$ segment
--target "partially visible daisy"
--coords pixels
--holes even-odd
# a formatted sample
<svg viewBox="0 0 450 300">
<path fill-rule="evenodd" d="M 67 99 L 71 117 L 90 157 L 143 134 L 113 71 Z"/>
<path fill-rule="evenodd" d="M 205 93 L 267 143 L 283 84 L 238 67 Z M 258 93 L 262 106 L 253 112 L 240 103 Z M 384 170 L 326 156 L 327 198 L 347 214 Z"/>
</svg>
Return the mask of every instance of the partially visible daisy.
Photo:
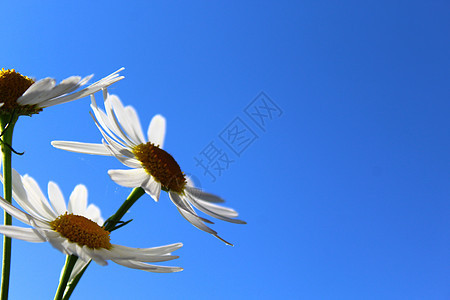
<svg viewBox="0 0 450 300">
<path fill-rule="evenodd" d="M 0 197 L 0 207 L 18 220 L 31 226 L 31 228 L 12 226 L 0 226 L 0 233 L 9 237 L 31 242 L 48 242 L 54 247 L 67 255 L 75 255 L 84 261 L 76 265 L 76 272 L 72 272 L 72 279 L 91 259 L 103 266 L 110 260 L 126 267 L 152 272 L 165 273 L 182 271 L 183 268 L 152 265 L 146 262 L 161 262 L 179 258 L 169 254 L 183 246 L 179 243 L 153 248 L 132 248 L 110 243 L 110 233 L 102 227 L 103 221 L 99 208 L 93 204 L 87 205 L 87 188 L 83 185 L 77 185 L 71 195 L 67 207 L 62 193 L 56 183 L 49 181 L 48 188 L 49 203 L 34 179 L 27 175 L 22 177 L 13 169 L 12 177 L 13 193 L 14 198 L 24 211 L 17 208 Z"/>
<path fill-rule="evenodd" d="M 63 80 L 57 86 L 54 79 L 50 78 L 46 78 L 36 81 L 15 71 L 14 69 L 8 70 L 2 69 L 0 73 L 0 115 L 5 114 L 30 115 L 39 113 L 44 108 L 76 100 L 97 92 L 124 78 L 118 74 L 124 69 L 123 68 L 77 92 L 73 93 L 80 87 L 85 85 L 91 79 L 93 75 L 87 76 L 83 78 L 79 76 L 72 76 Z"/>
<path fill-rule="evenodd" d="M 146 140 L 137 114 L 133 107 L 129 106 L 124 107 L 118 96 L 104 94 L 104 102 L 106 113 L 98 107 L 93 96 L 91 106 L 95 115 L 95 121 L 104 138 L 103 144 L 98 144 L 62 141 L 53 141 L 52 145 L 57 148 L 74 152 L 100 155 L 115 156 L 120 162 L 133 169 L 123 170 L 109 170 L 108 173 L 113 181 L 120 185 L 127 187 L 140 187 L 156 201 L 158 201 L 161 190 L 167 191 L 171 200 L 176 206 L 181 215 L 196 227 L 215 236 L 226 243 L 232 245 L 220 237 L 216 232 L 203 223 L 214 223 L 197 215 L 193 207 L 215 218 L 233 223 L 242 224 L 247 222 L 234 218 L 239 215 L 235 210 L 215 204 L 225 201 L 219 197 L 196 188 L 183 172 L 173 157 L 163 149 L 166 124 L 164 117 L 157 115 L 153 117 L 147 131 L 147 140 Z"/>
</svg>

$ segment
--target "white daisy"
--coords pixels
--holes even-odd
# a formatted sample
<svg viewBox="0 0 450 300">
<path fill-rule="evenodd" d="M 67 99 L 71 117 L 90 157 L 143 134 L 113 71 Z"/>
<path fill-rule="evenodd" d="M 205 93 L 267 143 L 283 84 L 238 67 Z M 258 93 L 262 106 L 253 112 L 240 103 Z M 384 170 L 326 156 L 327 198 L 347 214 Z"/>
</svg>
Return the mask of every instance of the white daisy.
<svg viewBox="0 0 450 300">
<path fill-rule="evenodd" d="M 0 104 L 1 102 L 0 114 L 5 114 L 30 115 L 38 113 L 44 108 L 76 100 L 97 92 L 124 78 L 118 74 L 124 69 L 123 68 L 77 92 L 72 93 L 85 84 L 91 79 L 93 75 L 87 76 L 83 78 L 79 76 L 72 76 L 63 80 L 57 86 L 54 79 L 50 78 L 45 78 L 35 82 L 32 78 L 17 73 L 14 69 L 10 70 L 1 69 L 0 73 Z"/>
<path fill-rule="evenodd" d="M 115 156 L 120 162 L 133 169 L 123 170 L 109 170 L 108 173 L 113 181 L 120 185 L 127 187 L 140 187 L 156 201 L 158 201 L 161 189 L 167 191 L 171 200 L 176 206 L 181 215 L 196 227 L 217 237 L 226 243 L 230 244 L 218 236 L 216 232 L 203 223 L 214 223 L 197 215 L 193 207 L 215 218 L 234 223 L 245 224 L 245 221 L 234 219 L 239 215 L 236 211 L 230 208 L 217 205 L 216 203 L 225 202 L 222 198 L 195 188 L 190 180 L 186 177 L 173 157 L 163 149 L 166 121 L 161 115 L 157 115 L 152 119 L 147 132 L 147 140 L 146 140 L 137 114 L 133 107 L 129 106 L 124 107 L 117 96 L 109 95 L 104 91 L 104 102 L 106 113 L 98 107 L 93 96 L 91 106 L 95 115 L 95 121 L 104 138 L 103 144 L 98 144 L 62 141 L 53 141 L 52 145 L 57 148 L 69 151 L 89 154 Z"/>
<path fill-rule="evenodd" d="M 103 266 L 110 260 L 127 267 L 146 271 L 162 273 L 177 272 L 183 268 L 152 265 L 146 262 L 161 262 L 174 259 L 179 257 L 170 255 L 171 252 L 182 247 L 181 243 L 152 248 L 132 248 L 110 243 L 110 233 L 102 227 L 103 221 L 99 208 L 93 204 L 87 205 L 87 188 L 83 185 L 77 185 L 71 195 L 67 207 L 62 193 L 56 183 L 49 181 L 48 190 L 49 202 L 34 179 L 27 175 L 22 177 L 13 168 L 12 179 L 12 189 L 14 198 L 24 211 L 17 208 L 0 197 L 0 207 L 18 220 L 31 226 L 33 228 L 28 228 L 13 226 L 0 226 L 0 233 L 9 237 L 31 242 L 48 242 L 54 247 L 67 255 L 77 255 L 83 262 L 76 264 L 76 272 L 72 272 L 72 279 L 91 259 Z"/>
</svg>

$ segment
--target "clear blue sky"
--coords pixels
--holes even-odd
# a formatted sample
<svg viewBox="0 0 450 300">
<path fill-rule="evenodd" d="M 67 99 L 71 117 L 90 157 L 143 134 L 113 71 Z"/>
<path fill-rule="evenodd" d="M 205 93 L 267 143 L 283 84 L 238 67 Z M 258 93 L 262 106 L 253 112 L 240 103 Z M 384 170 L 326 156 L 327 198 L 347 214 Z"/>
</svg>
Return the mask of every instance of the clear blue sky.
<svg viewBox="0 0 450 300">
<path fill-rule="evenodd" d="M 185 172 L 196 175 L 196 181 L 206 190 L 223 196 L 249 225 L 236 225 L 218 221 L 213 228 L 237 246 L 229 247 L 184 221 L 164 193 L 158 204 L 144 196 L 126 216 L 135 221 L 112 234 L 112 242 L 135 247 L 148 247 L 182 241 L 185 246 L 177 252 L 182 257 L 169 263 L 186 268 L 178 274 L 156 274 L 127 269 L 112 263 L 106 267 L 91 265 L 75 292 L 73 299 L 93 299 L 95 294 L 107 299 L 247 299 L 449 299 L 449 257 L 450 91 L 448 87 L 450 71 L 450 5 L 448 1 L 297 1 L 180 1 L 44 1 L 5 1 L 0 5 L 1 65 L 39 79 L 48 76 L 61 80 L 69 76 L 95 74 L 95 81 L 123 66 L 126 78 L 109 90 L 137 109 L 145 129 L 154 114 L 161 113 L 167 118 L 166 150 L 175 157 Z M 26 155 L 12 158 L 18 172 L 31 174 L 44 189 L 50 179 L 58 182 L 67 198 L 76 184 L 84 183 L 89 189 L 89 201 L 99 205 L 105 218 L 114 212 L 131 190 L 117 185 L 108 178 L 107 169 L 124 168 L 116 159 L 64 152 L 50 146 L 52 140 L 100 141 L 100 135 L 89 115 L 89 98 L 48 109 L 36 116 L 20 118 L 15 132 L 14 147 Z M 65 257 L 49 245 L 14 241 L 11 299 L 52 299 Z M 196 159 L 211 142 L 233 161 L 214 181 L 196 163 Z M 233 150 L 224 143 L 224 130 L 245 125 L 247 135 Z M 256 97 L 263 91 L 279 109 L 268 111 Z M 261 128 L 248 115 L 257 106 L 266 116 Z"/>
</svg>

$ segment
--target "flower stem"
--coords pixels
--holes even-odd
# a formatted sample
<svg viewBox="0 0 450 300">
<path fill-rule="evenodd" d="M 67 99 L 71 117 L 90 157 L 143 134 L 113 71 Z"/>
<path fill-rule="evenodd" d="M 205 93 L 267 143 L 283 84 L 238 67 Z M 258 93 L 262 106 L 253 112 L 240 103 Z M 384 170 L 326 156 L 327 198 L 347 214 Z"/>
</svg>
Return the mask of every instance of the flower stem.
<svg viewBox="0 0 450 300">
<path fill-rule="evenodd" d="M 70 297 L 79 281 L 87 268 L 89 266 L 90 262 L 80 271 L 80 272 L 73 280 L 69 282 L 67 286 L 63 297 L 62 300 L 68 300 Z"/>
<path fill-rule="evenodd" d="M 61 300 L 64 294 L 65 289 L 69 280 L 70 276 L 75 264 L 78 259 L 78 257 L 74 255 L 67 255 L 66 260 L 64 268 L 62 274 L 61 273 L 60 283 L 57 290 L 55 295 L 54 300 Z"/>
<path fill-rule="evenodd" d="M 119 208 L 116 212 L 115 214 L 110 217 L 105 221 L 104 226 L 105 230 L 111 232 L 118 228 L 116 228 L 116 226 L 121 220 L 122 218 L 125 214 L 140 197 L 145 194 L 145 191 L 140 187 L 138 187 L 133 189 L 126 200 Z"/>
<path fill-rule="evenodd" d="M 121 221 L 122 218 L 125 214 L 140 197 L 146 193 L 142 188 L 138 187 L 132 190 L 132 191 L 124 202 L 114 214 L 105 221 L 104 226 L 105 230 L 111 232 L 122 226 L 117 226 Z M 67 281 L 66 283 L 67 287 L 64 294 L 63 300 L 68 300 L 73 292 L 73 291 L 87 268 L 89 266 L 89 262 L 72 281 L 67 285 Z M 67 266 L 67 262 L 66 264 L 65 268 Z M 55 296 L 55 300 L 57 299 Z M 61 287 L 61 281 L 60 284 Z"/>
<path fill-rule="evenodd" d="M 0 126 L 2 130 L 1 143 L 3 173 L 4 183 L 3 181 L 4 199 L 10 203 L 12 202 L 12 175 L 11 153 L 13 130 L 18 117 L 16 116 L 0 115 Z M 3 248 L 2 271 L 1 289 L 0 293 L 2 300 L 8 299 L 10 276 L 11 254 L 11 238 L 4 236 L 3 239 Z M 5 210 L 4 215 L 4 225 L 12 225 L 12 218 Z"/>
</svg>

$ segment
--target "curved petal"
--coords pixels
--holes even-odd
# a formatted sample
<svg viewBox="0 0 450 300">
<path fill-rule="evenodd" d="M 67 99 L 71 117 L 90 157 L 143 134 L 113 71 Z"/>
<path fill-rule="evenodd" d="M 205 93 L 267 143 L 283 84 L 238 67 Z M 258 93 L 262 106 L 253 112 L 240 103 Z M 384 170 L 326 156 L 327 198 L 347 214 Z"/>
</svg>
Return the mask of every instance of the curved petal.
<svg viewBox="0 0 450 300">
<path fill-rule="evenodd" d="M 46 227 L 48 224 L 41 220 L 37 219 L 29 214 L 26 213 L 15 207 L 11 204 L 1 197 L 0 198 L 0 207 L 1 207 L 12 216 L 24 223 L 26 224 L 33 225 L 33 223 L 37 223 L 40 226 Z"/>
<path fill-rule="evenodd" d="M 51 181 L 48 184 L 48 193 L 49 199 L 54 209 L 57 213 L 59 215 L 63 215 L 67 210 L 66 204 L 62 193 L 59 187 L 56 183 L 55 183 Z"/>
<path fill-rule="evenodd" d="M 143 182 L 141 186 L 145 191 L 148 194 L 153 198 L 155 202 L 158 202 L 159 200 L 160 195 L 161 191 L 161 184 L 155 180 L 152 176 L 149 175 L 148 179 L 144 182 Z"/>
<path fill-rule="evenodd" d="M 129 268 L 137 269 L 150 272 L 161 273 L 169 273 L 182 271 L 183 269 L 179 267 L 174 267 L 160 266 L 152 265 L 137 261 L 129 260 L 117 259 L 113 259 L 114 262 Z"/>
<path fill-rule="evenodd" d="M 55 85 L 55 80 L 52 78 L 45 78 L 38 81 L 33 84 L 26 90 L 22 96 L 17 99 L 17 103 L 21 105 L 31 105 L 38 104 L 43 101 Z"/>
<path fill-rule="evenodd" d="M 122 186 L 129 187 L 140 187 L 141 185 L 150 175 L 146 173 L 146 171 L 142 168 L 138 168 L 140 169 L 117 170 L 110 170 L 109 169 L 108 174 L 113 181 Z"/>
<path fill-rule="evenodd" d="M 116 143 L 111 139 L 107 141 L 113 143 L 109 144 L 106 141 L 102 140 L 103 144 L 113 155 L 115 157 L 123 164 L 128 167 L 133 168 L 142 168 L 142 166 L 140 162 L 132 156 L 129 155 L 130 153 L 128 149 L 123 147 Z"/>
<path fill-rule="evenodd" d="M 75 254 L 71 252 L 73 251 L 68 251 L 67 247 L 68 243 L 65 238 L 61 237 L 62 236 L 58 233 L 53 231 L 46 231 L 45 233 L 48 241 L 51 245 L 53 247 L 58 250 L 64 254 L 68 255 Z"/>
<path fill-rule="evenodd" d="M 169 197 L 173 203 L 177 206 L 178 209 L 180 209 L 186 213 L 191 215 L 197 219 L 203 220 L 202 221 L 210 224 L 214 224 L 214 223 L 207 219 L 198 216 L 188 201 L 183 197 L 174 192 L 169 192 Z"/>
<path fill-rule="evenodd" d="M 147 134 L 148 138 L 148 141 L 156 145 L 160 148 L 162 149 L 164 145 L 165 134 L 166 130 L 166 122 L 165 118 L 161 115 L 155 115 L 152 119 L 149 126 Z"/>
<path fill-rule="evenodd" d="M 44 242 L 46 241 L 40 234 L 36 232 L 36 230 L 32 228 L 26 228 L 14 226 L 7 225 L 7 226 L 2 225 L 1 227 L 0 225 L 0 233 L 9 237 L 12 238 L 18 239 L 30 242 Z"/>
<path fill-rule="evenodd" d="M 128 119 L 133 130 L 136 135 L 139 139 L 140 143 L 144 143 L 146 142 L 140 121 L 140 120 L 135 109 L 131 106 L 126 106 L 125 109 Z"/>
<path fill-rule="evenodd" d="M 130 138 L 124 131 L 116 115 L 116 111 L 115 113 L 114 108 L 112 105 L 112 101 L 118 96 L 113 95 L 109 95 L 109 97 L 104 101 L 105 109 L 109 122 L 109 129 L 112 131 L 125 142 L 129 145 L 134 145 L 135 143 Z"/>
<path fill-rule="evenodd" d="M 102 217 L 101 216 L 101 212 L 99 208 L 95 205 L 93 204 L 89 204 L 85 212 L 85 217 L 95 222 L 100 226 L 103 226 L 104 221 Z"/>
<path fill-rule="evenodd" d="M 22 178 L 22 182 L 27 193 L 27 197 L 26 201 L 28 202 L 30 208 L 37 213 L 37 215 L 47 220 L 53 220 L 58 216 L 53 210 L 38 184 L 33 178 L 25 174 Z M 22 200 L 25 202 L 25 199 Z"/>
<path fill-rule="evenodd" d="M 129 110 L 134 111 L 134 109 L 130 106 L 124 107 L 122 103 L 118 97 L 114 95 L 107 98 L 111 103 L 115 114 L 126 135 L 131 138 L 134 144 L 138 145 L 139 144 L 145 143 L 142 130 L 140 126 L 140 122 L 137 113 L 129 115 Z M 128 117 L 132 115 L 132 118 Z"/>
<path fill-rule="evenodd" d="M 186 186 L 185 188 L 189 193 L 190 195 L 196 199 L 198 199 L 209 202 L 216 203 L 222 203 L 226 201 L 222 199 L 222 198 L 213 194 L 205 192 L 200 189 L 190 186 Z"/>
<path fill-rule="evenodd" d="M 85 186 L 81 184 L 80 184 L 75 187 L 75 188 L 72 193 L 71 193 L 69 202 L 68 209 L 69 212 L 74 214 L 83 216 L 84 215 L 87 208 L 87 190 Z"/>
<path fill-rule="evenodd" d="M 215 231 L 204 224 L 201 220 L 211 222 L 209 223 L 213 223 L 208 220 L 197 216 L 194 211 L 194 213 L 189 212 L 191 211 L 186 210 L 186 206 L 184 202 L 182 201 L 188 202 L 179 196 L 175 193 L 171 192 L 169 192 L 169 196 L 172 201 L 176 206 L 181 215 L 189 222 L 194 226 L 201 230 L 211 234 L 220 240 L 231 246 L 233 245 L 219 236 L 216 231 Z M 189 209 L 193 211 L 192 207 Z"/>
<path fill-rule="evenodd" d="M 73 269 L 70 276 L 69 281 L 69 282 L 73 280 L 88 264 L 90 262 L 85 262 L 82 260 L 77 260 Z M 62 272 L 64 271 L 64 267 L 61 271 Z"/>
<path fill-rule="evenodd" d="M 229 208 L 224 209 L 224 213 L 220 210 L 222 207 L 206 202 L 202 203 L 194 198 L 188 193 L 192 205 L 201 211 L 209 215 L 218 219 L 232 223 L 241 224 L 246 224 L 246 222 L 238 219 L 233 219 L 229 217 L 229 211 L 227 210 L 231 210 L 233 216 L 238 213 L 233 210 Z M 209 206 L 206 205 L 209 204 Z"/>
<path fill-rule="evenodd" d="M 20 175 L 15 169 L 12 169 L 12 188 L 13 196 L 17 203 L 23 208 L 28 211 L 27 207 L 29 207 L 27 200 L 27 193 L 23 185 L 21 176 Z M 2 181 L 3 183 L 3 179 L 2 177 Z"/>
<path fill-rule="evenodd" d="M 155 254 L 152 248 L 144 249 L 127 247 L 118 245 L 114 245 L 110 251 L 114 257 L 110 259 L 127 259 L 136 260 L 144 262 L 160 262 L 172 260 L 178 258 L 177 256 L 170 255 L 170 252 Z M 166 249 L 175 249 L 174 245 L 175 245 L 179 248 L 183 245 L 175 244 L 171 245 Z"/>
<path fill-rule="evenodd" d="M 46 101 L 41 103 L 40 107 L 47 107 L 69 102 L 95 93 L 124 78 L 117 73 L 125 68 L 120 68 L 120 69 L 104 78 L 75 93 L 64 95 L 46 100 Z M 84 83 L 79 83 L 81 87 L 83 85 L 87 82 L 86 78 L 81 80 Z M 86 77 L 89 78 L 91 77 Z"/>
<path fill-rule="evenodd" d="M 99 255 L 99 252 L 94 249 L 89 248 L 85 246 L 83 246 L 83 250 L 85 253 L 85 255 L 93 260 L 98 264 L 102 266 L 104 266 L 108 265 L 108 262 L 105 260 L 109 258 L 105 258 L 103 255 Z"/>
<path fill-rule="evenodd" d="M 112 154 L 107 150 L 103 144 L 89 143 L 76 142 L 68 141 L 52 141 L 51 144 L 55 148 L 63 150 L 72 152 L 89 154 L 96 155 L 112 156 Z"/>
<path fill-rule="evenodd" d="M 173 243 L 175 244 L 171 244 L 157 247 L 145 248 L 132 248 L 120 245 L 113 244 L 113 249 L 118 249 L 121 251 L 128 252 L 132 253 L 137 252 L 141 254 L 150 255 L 166 255 L 171 253 L 181 248 L 184 245 L 181 243 Z"/>
</svg>

